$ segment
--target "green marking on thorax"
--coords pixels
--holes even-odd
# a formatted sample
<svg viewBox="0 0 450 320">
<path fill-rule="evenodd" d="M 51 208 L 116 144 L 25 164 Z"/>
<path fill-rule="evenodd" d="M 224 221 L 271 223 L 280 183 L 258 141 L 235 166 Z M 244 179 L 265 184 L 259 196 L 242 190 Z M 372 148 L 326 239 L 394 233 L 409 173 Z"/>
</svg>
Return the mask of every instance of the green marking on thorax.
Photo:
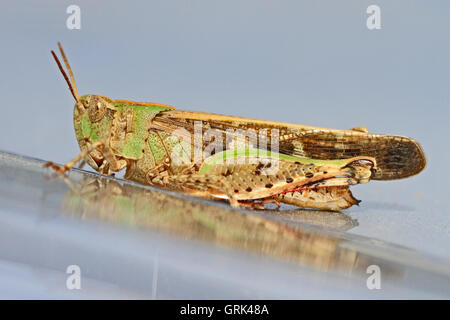
<svg viewBox="0 0 450 320">
<path fill-rule="evenodd" d="M 115 105 L 117 109 L 117 112 L 124 114 L 131 112 L 133 113 L 133 134 L 127 134 L 125 141 L 120 151 L 125 157 L 138 158 L 141 156 L 143 147 L 148 134 L 148 127 L 152 119 L 161 111 L 170 110 L 170 108 L 160 106 L 144 105 L 136 105 L 125 103 L 120 103 L 116 102 Z"/>
<path fill-rule="evenodd" d="M 209 157 L 205 160 L 200 168 L 199 173 L 205 173 L 207 172 L 216 165 L 224 163 L 228 159 L 235 159 L 241 157 L 253 157 L 268 158 L 286 160 L 284 161 L 298 162 L 306 164 L 328 164 L 341 166 L 346 164 L 349 160 L 322 160 L 306 158 L 299 157 L 287 155 L 279 153 L 272 152 L 260 149 L 250 148 L 245 149 L 232 149 L 226 150 L 222 152 L 217 153 Z"/>
</svg>

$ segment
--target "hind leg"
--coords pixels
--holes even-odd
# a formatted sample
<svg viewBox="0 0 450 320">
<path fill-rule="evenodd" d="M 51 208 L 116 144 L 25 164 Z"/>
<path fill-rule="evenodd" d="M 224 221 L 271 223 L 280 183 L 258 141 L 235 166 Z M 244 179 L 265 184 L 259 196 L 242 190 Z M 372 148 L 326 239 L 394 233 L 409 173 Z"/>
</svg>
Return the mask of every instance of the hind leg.
<svg viewBox="0 0 450 320">
<path fill-rule="evenodd" d="M 161 187 L 169 189 L 175 189 L 186 194 L 206 199 L 219 199 L 228 200 L 231 206 L 236 208 L 255 209 L 264 209 L 264 203 L 251 201 L 241 201 L 235 198 L 235 197 L 230 187 L 222 176 L 218 176 L 212 175 L 208 176 L 200 174 L 181 174 L 169 175 L 168 170 L 159 171 L 161 168 L 154 168 L 147 176 L 148 182 L 153 185 L 161 186 Z"/>
</svg>

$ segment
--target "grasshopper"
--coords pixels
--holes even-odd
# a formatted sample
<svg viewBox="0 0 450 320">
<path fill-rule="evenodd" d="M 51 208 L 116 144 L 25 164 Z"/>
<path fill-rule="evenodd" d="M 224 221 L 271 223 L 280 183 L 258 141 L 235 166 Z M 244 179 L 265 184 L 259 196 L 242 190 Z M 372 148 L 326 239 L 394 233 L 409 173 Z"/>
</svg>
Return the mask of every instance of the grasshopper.
<svg viewBox="0 0 450 320">
<path fill-rule="evenodd" d="M 327 210 L 341 210 L 358 203 L 348 188 L 353 185 L 365 183 L 371 180 L 390 180 L 404 178 L 417 174 L 424 169 L 426 162 L 423 150 L 415 140 L 405 137 L 369 133 L 366 127 L 358 127 L 347 130 L 332 129 L 200 112 L 177 110 L 172 106 L 149 102 L 137 102 L 125 100 L 114 100 L 104 96 L 90 94 L 79 97 L 74 77 L 62 45 L 57 43 L 69 75 L 67 75 L 54 51 L 51 52 L 75 100 L 74 113 L 74 127 L 81 153 L 62 167 L 50 162 L 45 165 L 63 173 L 69 170 L 82 160 L 101 174 L 112 175 L 126 168 L 124 178 L 143 184 L 156 186 L 208 199 L 221 199 L 229 202 L 233 207 L 263 209 L 266 203 L 273 203 L 279 206 L 280 202 L 303 207 Z"/>
</svg>

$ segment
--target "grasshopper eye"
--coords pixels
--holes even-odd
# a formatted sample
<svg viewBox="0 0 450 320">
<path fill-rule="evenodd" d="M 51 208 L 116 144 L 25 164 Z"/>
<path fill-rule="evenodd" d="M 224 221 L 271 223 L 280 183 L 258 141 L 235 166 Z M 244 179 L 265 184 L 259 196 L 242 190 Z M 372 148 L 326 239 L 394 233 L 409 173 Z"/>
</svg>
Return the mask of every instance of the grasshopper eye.
<svg viewBox="0 0 450 320">
<path fill-rule="evenodd" d="M 94 97 L 90 99 L 89 106 L 89 117 L 91 122 L 97 122 L 99 121 L 105 116 L 107 108 L 105 103 L 100 100 L 99 98 Z"/>
</svg>

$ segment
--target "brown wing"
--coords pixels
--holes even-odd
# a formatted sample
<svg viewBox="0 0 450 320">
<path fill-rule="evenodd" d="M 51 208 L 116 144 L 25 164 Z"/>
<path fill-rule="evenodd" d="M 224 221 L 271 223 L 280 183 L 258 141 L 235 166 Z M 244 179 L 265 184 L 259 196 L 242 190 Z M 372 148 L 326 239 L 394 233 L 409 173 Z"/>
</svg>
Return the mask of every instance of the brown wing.
<svg viewBox="0 0 450 320">
<path fill-rule="evenodd" d="M 371 179 L 380 180 L 389 180 L 405 178 L 417 174 L 423 170 L 426 164 L 426 159 L 423 151 L 420 145 L 414 140 L 410 138 L 398 136 L 371 134 L 370 133 L 356 132 L 351 130 L 331 131 L 324 129 L 310 130 L 302 132 L 296 137 L 284 142 L 292 145 L 294 150 L 293 154 L 310 158 L 325 159 L 344 159 L 357 156 L 367 156 L 374 157 L 377 162 L 377 170 Z"/>
<path fill-rule="evenodd" d="M 317 127 L 271 121 L 253 119 L 190 111 L 175 110 L 163 112 L 154 119 L 152 124 L 155 129 L 169 132 L 181 128 L 186 129 L 190 134 L 194 134 L 194 121 L 201 121 L 204 132 L 208 129 L 212 128 L 226 133 L 227 129 L 254 129 L 257 134 L 260 130 L 267 129 L 270 137 L 270 129 L 278 129 L 279 135 L 279 152 L 284 154 L 317 159 L 331 160 L 338 159 L 345 159 L 357 156 L 367 156 L 374 157 L 377 162 L 377 171 L 372 178 L 376 180 L 389 180 L 405 178 L 419 173 L 425 168 L 426 159 L 420 144 L 411 138 L 388 135 L 373 134 L 356 130 L 344 130 L 321 128 Z"/>
</svg>

